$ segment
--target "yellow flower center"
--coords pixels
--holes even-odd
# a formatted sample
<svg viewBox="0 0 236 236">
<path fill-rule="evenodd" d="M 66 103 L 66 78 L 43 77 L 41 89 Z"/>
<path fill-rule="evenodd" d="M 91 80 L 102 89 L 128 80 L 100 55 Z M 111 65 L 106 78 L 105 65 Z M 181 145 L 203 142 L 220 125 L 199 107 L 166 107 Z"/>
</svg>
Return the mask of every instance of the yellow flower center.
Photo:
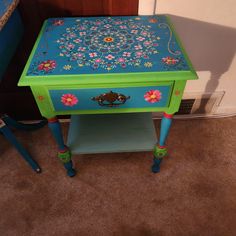
<svg viewBox="0 0 236 236">
<path fill-rule="evenodd" d="M 67 98 L 67 102 L 71 102 L 73 100 L 71 98 Z"/>
<path fill-rule="evenodd" d="M 115 40 L 111 37 L 107 37 L 103 39 L 105 40 L 103 41 L 108 42 L 113 42 Z"/>
<path fill-rule="evenodd" d="M 48 63 L 44 64 L 44 67 L 49 67 L 50 65 L 51 64 Z"/>
<path fill-rule="evenodd" d="M 154 94 L 150 96 L 153 100 L 154 99 L 156 98 L 156 94 L 155 96 Z"/>
</svg>

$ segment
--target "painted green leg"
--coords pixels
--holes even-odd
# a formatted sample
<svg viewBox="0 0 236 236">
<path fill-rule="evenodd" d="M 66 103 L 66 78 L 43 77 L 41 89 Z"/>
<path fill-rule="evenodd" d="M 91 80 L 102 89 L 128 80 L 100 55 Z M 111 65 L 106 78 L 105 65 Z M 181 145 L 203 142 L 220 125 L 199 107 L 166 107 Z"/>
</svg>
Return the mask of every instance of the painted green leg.
<svg viewBox="0 0 236 236">
<path fill-rule="evenodd" d="M 167 114 L 165 112 L 161 121 L 160 137 L 158 145 L 155 146 L 154 151 L 154 158 L 153 162 L 152 171 L 154 173 L 158 173 L 160 170 L 160 165 L 162 161 L 162 160 L 167 154 L 167 149 L 165 146 L 165 142 L 167 138 L 172 121 L 173 114 Z"/>
<path fill-rule="evenodd" d="M 67 171 L 67 175 L 71 177 L 75 176 L 76 173 L 74 169 L 73 170 L 73 165 L 71 159 L 71 154 L 69 149 L 64 143 L 60 124 L 57 118 L 55 116 L 54 118 L 48 119 L 48 125 L 51 130 L 54 137 L 58 145 L 58 157 L 62 162 L 63 163 L 65 168 Z"/>
</svg>

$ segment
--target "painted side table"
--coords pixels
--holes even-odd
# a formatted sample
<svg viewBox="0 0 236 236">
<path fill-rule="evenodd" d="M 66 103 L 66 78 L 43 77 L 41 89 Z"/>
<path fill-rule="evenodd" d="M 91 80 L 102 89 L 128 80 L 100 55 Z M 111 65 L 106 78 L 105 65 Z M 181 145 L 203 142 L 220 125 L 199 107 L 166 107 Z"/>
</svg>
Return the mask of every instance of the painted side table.
<svg viewBox="0 0 236 236">
<path fill-rule="evenodd" d="M 138 114 L 156 112 L 164 112 L 161 124 L 160 137 L 158 143 L 154 148 L 154 162 L 152 172 L 158 172 L 160 162 L 167 153 L 165 145 L 173 114 L 178 111 L 186 81 L 197 79 L 196 74 L 167 16 L 163 15 L 153 16 L 101 17 L 52 18 L 45 21 L 18 85 L 23 86 L 30 86 L 42 116 L 48 119 L 50 128 L 58 145 L 58 156 L 63 162 L 69 176 L 75 176 L 75 171 L 72 165 L 70 149 L 65 145 L 57 115 L 72 114 L 80 114 L 81 118 L 85 114 L 103 114 L 104 118 L 98 121 L 104 120 L 111 113 L 134 113 Z"/>
</svg>

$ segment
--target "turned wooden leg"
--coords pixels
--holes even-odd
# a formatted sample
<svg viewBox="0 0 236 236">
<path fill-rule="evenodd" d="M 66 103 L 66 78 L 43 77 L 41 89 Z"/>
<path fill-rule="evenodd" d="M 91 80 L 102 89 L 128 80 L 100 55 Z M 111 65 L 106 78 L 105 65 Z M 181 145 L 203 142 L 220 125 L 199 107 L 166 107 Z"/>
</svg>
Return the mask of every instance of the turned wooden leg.
<svg viewBox="0 0 236 236">
<path fill-rule="evenodd" d="M 71 154 L 69 149 L 64 143 L 61 127 L 59 122 L 57 118 L 55 116 L 54 118 L 48 119 L 48 125 L 57 143 L 58 147 L 58 157 L 62 162 L 63 163 L 65 168 L 67 171 L 67 175 L 71 177 L 73 177 L 76 173 L 74 169 L 73 170 L 73 165 L 71 159 Z"/>
<path fill-rule="evenodd" d="M 160 136 L 158 144 L 155 146 L 154 151 L 154 159 L 152 168 L 152 172 L 155 173 L 159 172 L 160 170 L 160 165 L 162 161 L 163 157 L 165 157 L 167 154 L 167 149 L 165 145 L 165 142 L 167 138 L 169 132 L 170 126 L 171 128 L 173 114 L 170 114 L 164 113 L 161 122 Z"/>
</svg>

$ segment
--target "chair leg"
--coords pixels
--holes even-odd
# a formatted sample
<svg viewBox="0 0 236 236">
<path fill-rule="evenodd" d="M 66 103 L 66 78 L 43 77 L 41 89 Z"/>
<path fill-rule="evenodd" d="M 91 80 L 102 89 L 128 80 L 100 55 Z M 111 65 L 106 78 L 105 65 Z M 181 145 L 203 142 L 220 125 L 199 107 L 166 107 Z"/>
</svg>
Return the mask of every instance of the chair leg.
<svg viewBox="0 0 236 236">
<path fill-rule="evenodd" d="M 25 124 L 17 121 L 13 119 L 7 115 L 6 114 L 1 117 L 1 119 L 8 125 L 6 126 L 14 127 L 14 128 L 26 131 L 31 131 L 36 130 L 40 128 L 41 128 L 47 124 L 47 120 L 45 120 L 45 119 L 37 123 L 29 124 Z"/>
<path fill-rule="evenodd" d="M 3 121 L 3 120 L 0 119 L 0 131 L 5 137 L 17 150 L 22 156 L 25 160 L 32 168 L 36 173 L 40 173 L 41 171 L 41 169 L 38 164 L 34 161 L 30 155 L 25 149 L 18 141 L 11 131 Z"/>
</svg>

